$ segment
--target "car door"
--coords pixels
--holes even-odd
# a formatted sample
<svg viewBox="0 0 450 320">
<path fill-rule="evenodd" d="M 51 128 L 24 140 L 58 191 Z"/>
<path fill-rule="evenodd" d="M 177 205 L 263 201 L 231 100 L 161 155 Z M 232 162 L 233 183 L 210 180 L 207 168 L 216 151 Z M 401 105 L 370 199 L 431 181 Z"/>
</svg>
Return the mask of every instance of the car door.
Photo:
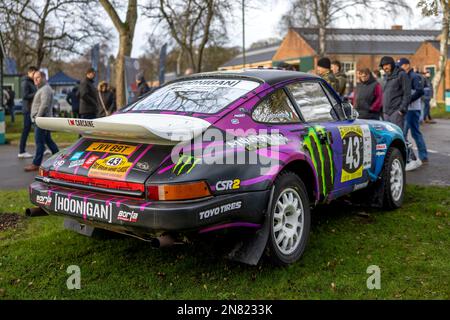
<svg viewBox="0 0 450 320">
<path fill-rule="evenodd" d="M 368 175 L 365 169 L 370 168 L 371 158 L 371 150 L 365 147 L 367 140 L 370 140 L 370 131 L 368 126 L 362 126 L 346 119 L 341 111 L 340 104 L 329 89 L 318 80 L 300 81 L 286 86 L 305 123 L 305 129 L 302 133 L 304 150 L 308 151 L 319 177 L 320 189 L 324 199 L 331 199 L 353 191 L 355 187 L 368 182 Z"/>
</svg>

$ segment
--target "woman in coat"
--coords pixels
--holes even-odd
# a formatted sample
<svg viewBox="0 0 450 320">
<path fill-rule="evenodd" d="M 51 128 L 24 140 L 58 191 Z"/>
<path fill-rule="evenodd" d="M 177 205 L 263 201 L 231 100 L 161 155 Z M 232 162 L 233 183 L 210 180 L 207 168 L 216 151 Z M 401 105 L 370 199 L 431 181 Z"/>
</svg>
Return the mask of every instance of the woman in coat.
<svg viewBox="0 0 450 320">
<path fill-rule="evenodd" d="M 370 119 L 379 120 L 381 115 L 382 109 L 382 105 L 383 97 L 382 88 L 378 81 L 374 78 L 372 74 L 368 68 L 358 70 L 358 75 L 359 81 L 356 88 L 354 101 L 355 107 L 359 114 L 359 119 Z"/>
</svg>

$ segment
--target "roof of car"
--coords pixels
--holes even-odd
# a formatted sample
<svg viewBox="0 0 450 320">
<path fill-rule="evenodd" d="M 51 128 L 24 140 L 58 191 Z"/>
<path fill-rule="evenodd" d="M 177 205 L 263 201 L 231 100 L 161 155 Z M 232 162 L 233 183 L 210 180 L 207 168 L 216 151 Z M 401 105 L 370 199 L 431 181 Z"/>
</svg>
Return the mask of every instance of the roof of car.
<svg viewBox="0 0 450 320">
<path fill-rule="evenodd" d="M 301 78 L 319 78 L 318 76 L 302 72 L 290 71 L 276 69 L 250 68 L 249 69 L 245 69 L 229 71 L 220 71 L 200 73 L 177 79 L 178 80 L 196 79 L 203 78 L 219 77 L 226 78 L 247 78 L 250 80 L 257 80 L 273 85 L 280 82 L 290 80 Z"/>
</svg>

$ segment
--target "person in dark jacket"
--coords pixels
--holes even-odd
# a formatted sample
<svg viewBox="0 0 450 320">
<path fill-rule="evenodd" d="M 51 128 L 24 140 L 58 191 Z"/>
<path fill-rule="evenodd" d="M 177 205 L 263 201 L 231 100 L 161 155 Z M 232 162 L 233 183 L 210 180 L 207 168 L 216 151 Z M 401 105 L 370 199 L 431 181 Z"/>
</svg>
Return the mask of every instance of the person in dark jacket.
<svg viewBox="0 0 450 320">
<path fill-rule="evenodd" d="M 150 87 L 148 85 L 143 73 L 139 73 L 136 78 L 136 83 L 138 87 L 138 90 L 135 99 L 136 100 L 140 97 L 146 93 L 150 91 Z"/>
<path fill-rule="evenodd" d="M 411 134 L 416 143 L 419 153 L 419 157 L 422 163 L 428 163 L 428 157 L 426 145 L 422 134 L 420 130 L 420 118 L 422 107 L 422 101 L 421 99 L 424 94 L 422 79 L 417 73 L 415 73 L 411 67 L 410 62 L 407 58 L 401 58 L 398 63 L 402 69 L 406 72 L 410 80 L 411 84 L 411 91 L 410 102 L 408 108 L 404 130 L 405 139 L 407 137 L 409 129 L 411 129 Z"/>
<path fill-rule="evenodd" d="M 434 95 L 432 82 L 431 79 L 431 74 L 429 70 L 426 70 L 425 75 L 424 73 L 425 78 L 424 89 L 424 94 L 423 98 L 424 106 L 424 122 L 427 123 L 436 123 L 436 122 L 432 120 L 430 110 L 430 102 Z"/>
<path fill-rule="evenodd" d="M 8 97 L 6 105 L 7 106 L 11 116 L 11 122 L 14 123 L 15 121 L 15 109 L 14 111 L 15 103 L 15 91 L 13 90 L 9 87 L 7 87 L 7 91 Z"/>
<path fill-rule="evenodd" d="M 21 86 L 23 96 L 22 101 L 23 125 L 24 125 L 20 141 L 18 158 L 31 158 L 34 156 L 26 151 L 26 144 L 32 124 L 30 115 L 32 102 L 37 89 L 34 83 L 33 78 L 34 74 L 37 70 L 37 68 L 31 65 L 28 69 L 27 75 L 22 79 Z"/>
<path fill-rule="evenodd" d="M 336 60 L 334 60 L 331 64 L 331 69 L 335 77 L 338 81 L 338 89 L 337 91 L 341 98 L 345 97 L 347 82 L 347 75 L 343 72 L 341 70 L 341 65 L 340 61 Z"/>
<path fill-rule="evenodd" d="M 97 90 L 94 84 L 94 81 L 96 73 L 95 69 L 89 68 L 86 72 L 86 76 L 84 80 L 80 84 L 80 109 L 79 107 L 80 118 L 85 119 L 96 119 L 98 112 L 98 102 L 97 97 L 98 95 Z"/>
<path fill-rule="evenodd" d="M 358 70 L 359 81 L 356 88 L 355 97 L 355 107 L 359 114 L 359 118 L 364 119 L 370 119 L 379 120 L 381 115 L 383 95 L 381 86 L 373 76 L 368 68 Z"/>
<path fill-rule="evenodd" d="M 411 92 L 411 86 L 410 81 L 406 73 L 396 65 L 394 59 L 388 56 L 384 56 L 380 62 L 380 66 L 384 71 L 386 75 L 383 90 L 383 116 L 384 120 L 393 123 L 403 129 L 404 125 L 404 118 L 408 110 L 408 106 L 410 102 Z"/>
<path fill-rule="evenodd" d="M 79 116 L 79 108 L 80 104 L 79 93 L 79 88 L 80 87 L 76 86 L 67 94 L 66 99 L 66 100 L 71 107 L 72 109 L 72 115 L 74 118 L 78 118 Z"/>
<path fill-rule="evenodd" d="M 116 111 L 115 108 L 115 103 L 113 93 L 110 91 L 108 83 L 104 81 L 101 81 L 98 86 L 98 94 L 99 108 L 98 117 L 104 117 L 110 115 L 114 112 Z"/>
</svg>

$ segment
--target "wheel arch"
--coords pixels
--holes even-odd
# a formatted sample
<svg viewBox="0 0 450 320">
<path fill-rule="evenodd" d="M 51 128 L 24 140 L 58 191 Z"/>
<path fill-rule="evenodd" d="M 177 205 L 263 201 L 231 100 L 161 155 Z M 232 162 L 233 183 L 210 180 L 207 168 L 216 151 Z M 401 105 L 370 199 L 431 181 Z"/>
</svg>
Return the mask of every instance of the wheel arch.
<svg viewBox="0 0 450 320">
<path fill-rule="evenodd" d="M 317 202 L 320 198 L 319 184 L 317 179 L 317 175 L 314 174 L 314 168 L 305 160 L 301 160 L 297 159 L 290 162 L 283 167 L 281 171 L 290 171 L 294 173 L 301 178 L 306 187 L 309 199 L 312 204 Z"/>
<path fill-rule="evenodd" d="M 407 150 L 405 142 L 401 139 L 397 138 L 393 140 L 389 146 L 390 147 L 397 148 L 401 153 L 404 161 L 406 164 L 407 154 Z"/>
</svg>

